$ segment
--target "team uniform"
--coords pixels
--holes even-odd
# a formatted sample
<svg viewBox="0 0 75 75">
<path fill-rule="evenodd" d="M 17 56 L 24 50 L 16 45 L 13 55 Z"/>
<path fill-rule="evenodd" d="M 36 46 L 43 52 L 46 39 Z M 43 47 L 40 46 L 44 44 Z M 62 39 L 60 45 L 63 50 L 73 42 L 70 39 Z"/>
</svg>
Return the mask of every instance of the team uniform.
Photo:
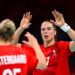
<svg viewBox="0 0 75 75">
<path fill-rule="evenodd" d="M 31 75 L 32 71 L 35 69 L 38 62 L 38 60 L 35 53 L 34 49 L 30 47 L 25 44 L 21 44 L 21 46 L 26 53 L 27 54 L 28 64 L 28 75 Z"/>
<path fill-rule="evenodd" d="M 44 45 L 42 45 L 40 46 L 45 55 L 47 59 L 47 64 L 48 66 L 46 70 L 35 69 L 33 72 L 33 75 L 70 75 L 69 70 L 68 64 L 68 60 L 69 56 L 71 53 L 69 49 L 69 42 L 59 41 L 61 42 L 57 42 L 52 46 L 45 48 Z"/>
<path fill-rule="evenodd" d="M 13 45 L 3 46 L 0 45 L 0 75 L 28 75 L 29 67 L 30 64 L 28 63 L 29 61 L 28 57 L 29 59 L 27 52 L 23 51 L 22 48 L 17 47 Z M 35 65 L 36 65 L 36 64 L 35 63 Z"/>
</svg>

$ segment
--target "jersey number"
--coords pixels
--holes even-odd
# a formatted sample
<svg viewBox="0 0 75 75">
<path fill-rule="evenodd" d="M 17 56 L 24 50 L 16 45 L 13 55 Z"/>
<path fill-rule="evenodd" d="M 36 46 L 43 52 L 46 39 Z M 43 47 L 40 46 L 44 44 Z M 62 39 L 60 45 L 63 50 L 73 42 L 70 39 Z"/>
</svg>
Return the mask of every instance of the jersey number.
<svg viewBox="0 0 75 75">
<path fill-rule="evenodd" d="M 21 72 L 21 69 L 20 68 L 16 68 L 12 70 L 10 69 L 6 69 L 4 70 L 2 75 L 18 75 L 16 74 Z"/>
</svg>

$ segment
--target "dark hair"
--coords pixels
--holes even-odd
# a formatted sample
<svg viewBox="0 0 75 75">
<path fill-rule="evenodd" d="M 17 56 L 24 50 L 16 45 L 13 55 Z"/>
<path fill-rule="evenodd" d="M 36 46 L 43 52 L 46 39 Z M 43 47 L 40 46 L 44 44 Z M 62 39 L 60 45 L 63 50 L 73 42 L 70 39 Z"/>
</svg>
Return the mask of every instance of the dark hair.
<svg viewBox="0 0 75 75">
<path fill-rule="evenodd" d="M 10 41 L 11 40 L 13 33 L 14 35 L 15 27 L 14 22 L 8 19 L 6 19 L 2 21 L 0 25 L 0 37 L 6 41 Z"/>
</svg>

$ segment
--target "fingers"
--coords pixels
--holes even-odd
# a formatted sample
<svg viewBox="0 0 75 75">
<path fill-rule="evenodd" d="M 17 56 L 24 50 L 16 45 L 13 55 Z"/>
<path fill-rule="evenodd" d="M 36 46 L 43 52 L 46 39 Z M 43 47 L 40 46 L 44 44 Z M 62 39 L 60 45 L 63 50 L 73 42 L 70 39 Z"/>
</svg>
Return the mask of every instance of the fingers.
<svg viewBox="0 0 75 75">
<path fill-rule="evenodd" d="M 61 13 L 55 10 L 54 11 L 56 12 L 57 16 L 59 15 L 63 15 Z"/>
<path fill-rule="evenodd" d="M 52 11 L 52 13 L 55 19 L 56 19 L 57 16 L 55 11 Z"/>
<path fill-rule="evenodd" d="M 28 41 L 29 40 L 34 36 L 28 32 L 26 32 L 25 37 L 27 37 Z"/>
<path fill-rule="evenodd" d="M 58 19 L 62 17 L 63 15 L 59 12 L 55 10 L 53 11 L 52 12 L 52 13 L 55 19 L 57 19 L 58 17 Z"/>
<path fill-rule="evenodd" d="M 31 20 L 32 17 L 31 12 L 25 12 L 27 13 L 23 15 L 23 19 L 24 18 Z"/>
<path fill-rule="evenodd" d="M 23 19 L 25 16 L 25 14 L 23 14 Z"/>
<path fill-rule="evenodd" d="M 55 24 L 54 20 L 50 20 L 51 23 L 54 24 Z"/>
<path fill-rule="evenodd" d="M 33 47 L 33 46 L 35 42 L 33 35 L 28 32 L 25 34 L 25 37 L 29 40 L 27 41 L 23 40 L 22 42 L 25 44 L 26 44 L 31 47 Z"/>
<path fill-rule="evenodd" d="M 31 16 L 30 12 L 26 12 L 26 18 L 30 18 Z"/>
<path fill-rule="evenodd" d="M 22 41 L 25 45 L 26 43 L 29 47 L 30 37 L 30 33 L 28 31 L 25 35 L 25 37 L 29 40 L 27 41 L 24 40 Z"/>
<path fill-rule="evenodd" d="M 34 37 L 35 36 L 30 33 L 28 31 L 25 35 L 25 38 L 26 36 L 29 42 L 29 40 L 33 41 L 34 40 L 35 42 L 36 38 Z"/>
<path fill-rule="evenodd" d="M 27 45 L 29 45 L 29 42 L 24 40 L 21 42 Z"/>
<path fill-rule="evenodd" d="M 29 32 L 26 32 L 25 36 L 27 37 L 31 35 Z"/>
<path fill-rule="evenodd" d="M 57 17 L 61 14 L 57 11 L 55 9 L 54 12 L 56 16 Z"/>
</svg>

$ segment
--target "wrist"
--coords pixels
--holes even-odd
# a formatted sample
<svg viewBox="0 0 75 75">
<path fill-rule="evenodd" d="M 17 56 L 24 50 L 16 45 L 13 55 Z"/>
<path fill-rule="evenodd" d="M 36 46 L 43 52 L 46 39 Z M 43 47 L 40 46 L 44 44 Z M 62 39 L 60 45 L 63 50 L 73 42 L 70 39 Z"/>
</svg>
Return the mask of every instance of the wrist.
<svg viewBox="0 0 75 75">
<path fill-rule="evenodd" d="M 19 29 L 23 29 L 24 31 L 25 28 L 21 26 L 19 26 Z"/>
<path fill-rule="evenodd" d="M 29 26 L 32 24 L 30 23 L 22 25 L 20 25 L 21 30 L 22 29 L 26 29 L 30 27 Z"/>
<path fill-rule="evenodd" d="M 67 31 L 71 28 L 70 27 L 66 22 L 64 25 L 59 28 L 61 29 L 65 32 L 69 32 Z"/>
</svg>

